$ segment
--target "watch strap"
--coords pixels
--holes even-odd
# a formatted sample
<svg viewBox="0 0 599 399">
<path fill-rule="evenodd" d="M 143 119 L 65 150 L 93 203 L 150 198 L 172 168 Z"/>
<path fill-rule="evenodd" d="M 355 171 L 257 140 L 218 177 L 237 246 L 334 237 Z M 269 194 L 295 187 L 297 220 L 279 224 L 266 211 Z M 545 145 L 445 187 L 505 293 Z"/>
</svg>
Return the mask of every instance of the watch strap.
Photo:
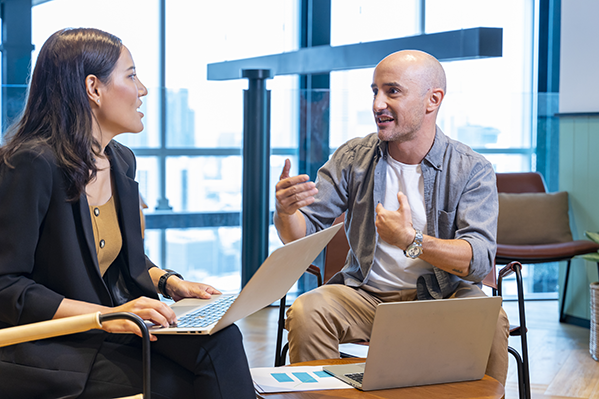
<svg viewBox="0 0 599 399">
<path fill-rule="evenodd" d="M 408 245 L 404 251 L 404 255 L 407 257 L 414 259 L 418 258 L 422 253 L 423 235 L 422 231 L 419 230 L 415 228 L 414 227 L 415 235 L 414 239 L 412 243 Z M 413 251 L 413 249 L 418 249 L 418 255 L 414 256 L 408 253 Z"/>
<path fill-rule="evenodd" d="M 166 273 L 163 274 L 159 279 L 158 286 L 158 290 L 161 295 L 166 299 L 172 299 L 172 297 L 166 293 L 166 285 L 167 281 L 171 276 L 175 276 L 181 279 L 181 280 L 185 280 L 184 279 L 181 274 L 169 269 L 165 269 Z"/>
</svg>

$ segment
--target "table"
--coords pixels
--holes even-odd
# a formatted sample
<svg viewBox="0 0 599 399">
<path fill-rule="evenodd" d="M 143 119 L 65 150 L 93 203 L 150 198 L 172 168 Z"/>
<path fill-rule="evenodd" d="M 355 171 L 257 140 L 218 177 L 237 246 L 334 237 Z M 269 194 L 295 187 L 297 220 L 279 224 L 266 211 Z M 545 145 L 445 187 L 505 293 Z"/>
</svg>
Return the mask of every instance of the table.
<svg viewBox="0 0 599 399">
<path fill-rule="evenodd" d="M 265 399 L 306 399 L 329 398 L 368 399 L 392 399 L 396 398 L 407 399 L 429 399 L 433 398 L 456 399 L 501 399 L 504 394 L 504 387 L 496 380 L 486 375 L 482 380 L 452 383 L 371 391 L 366 392 L 355 389 L 330 390 L 259 394 Z M 364 362 L 365 358 L 350 358 L 346 359 L 331 359 L 297 363 L 285 367 L 302 366 L 314 366 L 336 364 L 343 364 Z"/>
</svg>

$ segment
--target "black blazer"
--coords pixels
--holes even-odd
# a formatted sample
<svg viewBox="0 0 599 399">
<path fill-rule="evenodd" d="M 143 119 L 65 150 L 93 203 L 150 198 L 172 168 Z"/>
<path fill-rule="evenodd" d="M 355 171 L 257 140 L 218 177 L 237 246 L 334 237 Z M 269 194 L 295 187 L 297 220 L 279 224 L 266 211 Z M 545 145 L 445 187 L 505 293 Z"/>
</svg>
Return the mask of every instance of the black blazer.
<svg viewBox="0 0 599 399">
<path fill-rule="evenodd" d="M 0 168 L 0 328 L 51 319 L 64 297 L 114 307 L 110 292 L 99 272 L 89 209 L 85 193 L 75 202 L 67 202 L 64 173 L 57 165 L 55 157 L 49 146 L 40 145 L 32 149 L 20 150 L 11 158 L 11 168 L 3 164 Z M 76 397 L 83 389 L 93 361 L 106 333 L 99 331 L 85 333 L 0 348 L 0 397 Z M 118 215 L 123 241 L 121 252 L 111 267 L 117 266 L 122 270 L 131 292 L 136 296 L 158 297 L 148 272 L 149 268 L 155 266 L 144 254 L 139 213 L 139 200 L 138 185 L 134 180 L 136 164 L 132 150 L 113 141 L 105 148 L 110 161 L 115 190 Z"/>
</svg>

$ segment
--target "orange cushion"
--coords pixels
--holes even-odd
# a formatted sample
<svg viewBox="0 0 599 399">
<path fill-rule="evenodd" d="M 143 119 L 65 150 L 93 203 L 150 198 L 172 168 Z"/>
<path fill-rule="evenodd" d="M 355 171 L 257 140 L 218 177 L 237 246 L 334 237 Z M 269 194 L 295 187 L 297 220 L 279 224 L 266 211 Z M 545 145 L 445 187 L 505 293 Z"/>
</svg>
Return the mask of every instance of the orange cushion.
<svg viewBox="0 0 599 399">
<path fill-rule="evenodd" d="M 499 212 L 497 242 L 502 244 L 519 245 L 533 245 L 565 242 L 572 241 L 572 235 L 570 230 L 568 210 L 568 192 L 558 192 L 556 193 L 499 193 Z"/>
</svg>

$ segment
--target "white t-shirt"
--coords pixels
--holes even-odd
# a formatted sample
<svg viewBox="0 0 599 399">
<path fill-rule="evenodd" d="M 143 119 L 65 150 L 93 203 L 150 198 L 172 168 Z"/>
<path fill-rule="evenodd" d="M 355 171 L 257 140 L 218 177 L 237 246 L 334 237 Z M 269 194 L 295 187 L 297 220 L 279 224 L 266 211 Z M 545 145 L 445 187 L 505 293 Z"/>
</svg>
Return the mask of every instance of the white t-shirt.
<svg viewBox="0 0 599 399">
<path fill-rule="evenodd" d="M 403 250 L 382 240 L 377 233 L 377 245 L 375 251 L 373 267 L 366 278 L 366 284 L 384 291 L 416 288 L 416 281 L 420 275 L 433 273 L 432 265 L 420 259 L 412 259 L 405 256 Z M 400 191 L 406 195 L 411 209 L 413 226 L 426 234 L 426 217 L 424 197 L 424 184 L 422 175 L 421 164 L 411 165 L 400 163 L 389 156 L 385 158 L 388 164 L 386 178 L 386 189 L 383 206 L 387 210 L 399 210 L 399 202 L 396 195 Z"/>
</svg>

